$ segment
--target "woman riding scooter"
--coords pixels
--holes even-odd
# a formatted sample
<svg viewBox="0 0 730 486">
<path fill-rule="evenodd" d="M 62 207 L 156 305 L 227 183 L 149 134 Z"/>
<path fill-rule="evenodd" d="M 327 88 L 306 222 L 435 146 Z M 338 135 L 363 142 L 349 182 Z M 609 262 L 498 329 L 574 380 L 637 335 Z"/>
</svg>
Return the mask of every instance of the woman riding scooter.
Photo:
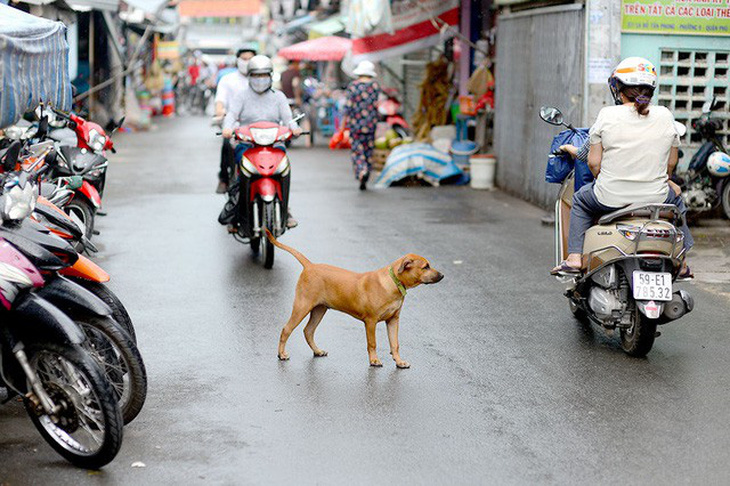
<svg viewBox="0 0 730 486">
<path fill-rule="evenodd" d="M 281 92 L 272 88 L 273 65 L 269 57 L 262 55 L 256 55 L 248 62 L 248 72 L 249 86 L 237 94 L 229 104 L 229 109 L 224 117 L 222 135 L 226 138 L 231 138 L 236 125 L 244 126 L 263 121 L 267 121 L 287 126 L 291 129 L 295 137 L 301 135 L 302 131 L 293 118 L 286 96 Z M 229 200 L 219 218 L 220 224 L 229 224 L 229 231 L 235 232 L 236 228 L 230 219 L 236 214 L 234 202 Z M 283 199 L 287 204 L 291 174 L 284 176 L 282 183 Z M 245 143 L 236 145 L 235 154 L 235 159 L 239 164 L 247 147 Z M 296 222 L 289 213 L 286 225 L 289 229 L 298 226 Z M 244 228 L 248 226 L 239 220 L 237 224 Z"/>
<path fill-rule="evenodd" d="M 671 112 L 663 106 L 649 106 L 657 83 L 656 69 L 652 63 L 642 58 L 632 57 L 624 60 L 617 66 L 608 81 L 609 88 L 617 106 L 606 107 L 601 110 L 595 123 L 590 130 L 588 164 L 596 179 L 594 183 L 582 187 L 573 197 L 568 244 L 568 258 L 550 273 L 572 275 L 581 273 L 583 265 L 583 244 L 585 233 L 592 225 L 595 218 L 634 203 L 664 203 L 676 205 L 684 215 L 687 209 L 679 196 L 679 189 L 669 179 L 678 161 L 679 139 Z M 687 250 L 693 245 L 693 240 L 685 221 L 681 229 L 684 234 L 684 245 Z M 683 280 L 691 277 L 690 269 L 685 264 L 679 276 Z"/>
</svg>

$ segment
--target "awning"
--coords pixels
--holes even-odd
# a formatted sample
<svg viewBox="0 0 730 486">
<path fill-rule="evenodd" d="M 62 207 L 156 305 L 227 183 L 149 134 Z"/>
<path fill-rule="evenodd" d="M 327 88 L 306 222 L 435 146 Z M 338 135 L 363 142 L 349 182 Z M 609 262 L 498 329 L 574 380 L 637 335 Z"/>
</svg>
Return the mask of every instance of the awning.
<svg viewBox="0 0 730 486">
<path fill-rule="evenodd" d="M 294 60 L 327 61 L 340 61 L 350 49 L 352 44 L 351 40 L 347 38 L 332 36 L 321 37 L 295 44 L 279 50 L 278 55 L 287 59 Z"/>
<path fill-rule="evenodd" d="M 353 39 L 352 49 L 353 63 L 365 60 L 377 61 L 392 57 L 400 56 L 437 45 L 454 34 L 450 31 L 443 27 L 455 27 L 459 25 L 459 0 L 424 0 L 416 3 L 415 7 L 409 2 L 392 2 L 392 33 L 379 29 L 366 36 Z"/>
<path fill-rule="evenodd" d="M 339 15 L 337 15 L 322 21 L 311 23 L 306 27 L 309 33 L 309 39 L 313 39 L 321 37 L 330 36 L 344 31 L 347 18 Z"/>
<path fill-rule="evenodd" d="M 68 45 L 65 39 L 66 28 L 62 23 L 51 21 L 30 15 L 0 3 L 0 128 L 14 123 L 26 112 L 36 108 L 41 101 L 49 103 L 63 110 L 69 109 L 71 104 L 71 87 L 68 70 Z"/>
</svg>

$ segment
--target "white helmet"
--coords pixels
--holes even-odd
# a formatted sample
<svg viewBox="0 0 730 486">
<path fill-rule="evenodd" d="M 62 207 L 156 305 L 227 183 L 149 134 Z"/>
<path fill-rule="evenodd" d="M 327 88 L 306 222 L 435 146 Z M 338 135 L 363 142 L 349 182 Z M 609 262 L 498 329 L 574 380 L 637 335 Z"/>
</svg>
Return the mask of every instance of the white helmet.
<svg viewBox="0 0 730 486">
<path fill-rule="evenodd" d="M 710 174 L 716 177 L 727 177 L 730 173 L 730 155 L 723 152 L 716 151 L 709 156 L 707 163 L 707 167 Z"/>
<path fill-rule="evenodd" d="M 248 65 L 248 74 L 269 74 L 273 73 L 273 65 L 271 60 L 268 56 L 262 55 L 256 55 L 249 60 Z"/>
<path fill-rule="evenodd" d="M 655 89 L 657 85 L 657 74 L 655 66 L 651 62 L 646 59 L 638 57 L 630 57 L 621 61 L 609 77 L 608 84 L 616 104 L 621 104 L 621 99 L 619 94 L 621 86 L 647 86 Z"/>
</svg>

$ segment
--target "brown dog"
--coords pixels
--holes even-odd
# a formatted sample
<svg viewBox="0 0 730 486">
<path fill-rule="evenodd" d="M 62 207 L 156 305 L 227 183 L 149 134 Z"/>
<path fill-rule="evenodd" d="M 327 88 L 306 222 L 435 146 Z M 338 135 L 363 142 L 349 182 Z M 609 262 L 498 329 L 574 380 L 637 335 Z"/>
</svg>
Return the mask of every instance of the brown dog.
<svg viewBox="0 0 730 486">
<path fill-rule="evenodd" d="M 289 355 L 285 349 L 286 343 L 292 332 L 309 313 L 309 320 L 304 329 L 305 339 L 317 357 L 326 356 L 327 352 L 315 345 L 314 332 L 328 309 L 334 309 L 348 314 L 365 323 L 367 344 L 370 365 L 380 367 L 382 363 L 376 353 L 376 323 L 386 321 L 391 354 L 398 368 L 410 368 L 409 363 L 400 358 L 398 338 L 399 317 L 407 289 L 416 287 L 421 284 L 431 284 L 443 280 L 443 274 L 431 268 L 426 258 L 413 254 L 407 254 L 386 267 L 368 273 L 357 273 L 325 264 L 316 264 L 311 262 L 299 252 L 279 242 L 266 230 L 267 236 L 274 245 L 292 254 L 304 267 L 297 284 L 292 314 L 282 331 L 278 348 L 278 359 L 289 360 Z"/>
</svg>

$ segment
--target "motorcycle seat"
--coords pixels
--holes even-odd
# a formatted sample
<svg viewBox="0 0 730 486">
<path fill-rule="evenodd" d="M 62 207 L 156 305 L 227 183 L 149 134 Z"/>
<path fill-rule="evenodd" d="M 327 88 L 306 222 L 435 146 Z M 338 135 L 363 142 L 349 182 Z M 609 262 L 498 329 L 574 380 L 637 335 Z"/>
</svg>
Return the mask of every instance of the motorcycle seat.
<svg viewBox="0 0 730 486">
<path fill-rule="evenodd" d="M 679 210 L 675 205 L 669 204 L 657 204 L 659 203 L 649 204 L 637 203 L 625 207 L 605 215 L 598 220 L 598 225 L 606 225 L 621 220 L 636 218 L 641 218 L 657 220 L 663 220 L 673 222 L 681 218 L 681 214 Z"/>
</svg>

